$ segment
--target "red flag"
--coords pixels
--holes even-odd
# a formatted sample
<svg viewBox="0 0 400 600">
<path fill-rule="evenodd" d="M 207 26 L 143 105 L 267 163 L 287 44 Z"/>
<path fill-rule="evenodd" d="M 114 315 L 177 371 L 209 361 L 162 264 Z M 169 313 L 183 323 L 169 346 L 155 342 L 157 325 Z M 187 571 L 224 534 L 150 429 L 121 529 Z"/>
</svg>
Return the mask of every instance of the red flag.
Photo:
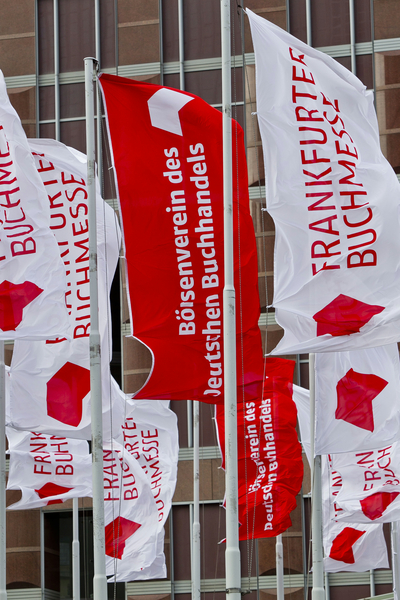
<svg viewBox="0 0 400 600">
<path fill-rule="evenodd" d="M 266 358 L 266 376 L 264 384 L 245 386 L 243 394 L 238 393 L 238 473 L 239 519 L 242 524 L 239 531 L 240 539 L 268 537 L 276 536 L 286 530 L 291 524 L 290 513 L 296 506 L 295 496 L 300 490 L 303 474 L 303 466 L 300 443 L 298 442 L 296 430 L 297 410 L 292 398 L 292 381 L 295 362 L 277 358 Z M 225 450 L 223 406 L 216 405 L 216 420 L 221 451 L 224 457 Z"/>
<path fill-rule="evenodd" d="M 223 329 L 222 292 L 224 284 L 222 142 L 222 114 L 199 98 L 190 94 L 150 84 L 102 74 L 100 80 L 105 103 L 123 225 L 133 335 L 150 349 L 153 355 L 153 365 L 150 377 L 135 398 L 179 400 L 190 398 L 213 403 L 223 398 L 223 356 L 222 343 Z M 234 197 L 234 237 L 238 241 L 240 223 L 240 257 L 238 242 L 234 254 L 237 295 L 238 385 L 262 379 L 262 352 L 258 327 L 259 307 L 256 245 L 249 209 L 248 186 L 242 129 L 233 121 L 234 157 Z"/>
</svg>

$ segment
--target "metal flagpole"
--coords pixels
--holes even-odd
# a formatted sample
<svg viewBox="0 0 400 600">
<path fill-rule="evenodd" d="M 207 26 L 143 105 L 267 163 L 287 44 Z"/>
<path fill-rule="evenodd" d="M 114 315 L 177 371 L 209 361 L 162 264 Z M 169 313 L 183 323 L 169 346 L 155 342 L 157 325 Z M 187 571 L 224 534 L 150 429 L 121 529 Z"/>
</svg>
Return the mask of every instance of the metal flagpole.
<svg viewBox="0 0 400 600">
<path fill-rule="evenodd" d="M 73 596 L 73 600 L 80 600 L 80 553 L 79 530 L 79 513 L 78 498 L 73 498 L 73 510 L 72 514 L 73 526 L 72 555 L 72 576 Z"/>
<path fill-rule="evenodd" d="M 238 477 L 237 454 L 237 398 L 236 353 L 235 297 L 233 259 L 233 212 L 232 189 L 232 135 L 231 112 L 231 46 L 230 23 L 230 0 L 221 0 L 221 44 L 222 66 L 222 102 L 223 124 L 223 179 L 224 201 L 224 271 L 225 281 L 223 295 L 224 361 L 224 392 L 225 438 L 226 489 L 226 551 L 225 555 L 226 577 L 226 592 L 228 600 L 241 600 L 241 574 L 238 523 Z"/>
<path fill-rule="evenodd" d="M 312 545 L 313 582 L 312 593 L 312 600 L 325 600 L 324 581 L 323 555 L 322 532 L 322 496 L 321 473 L 321 456 L 314 456 L 315 424 L 315 354 L 309 353 L 309 376 L 310 398 L 310 411 L 311 425 L 310 429 L 311 443 L 311 460 L 313 467 L 311 474 L 311 485 L 312 495 L 311 499 Z"/>
<path fill-rule="evenodd" d="M 93 79 L 95 58 L 84 58 L 85 68 L 85 96 L 86 118 L 87 168 L 87 183 L 89 214 L 90 298 L 91 298 L 90 307 L 91 327 L 90 334 L 90 373 L 91 395 L 92 447 L 93 520 L 94 552 L 94 569 L 93 596 L 94 600 L 107 600 L 107 585 L 105 563 L 104 495 L 103 470 L 102 408 L 100 345 L 100 338 L 98 318 L 97 254 L 96 205 L 95 159 L 94 124 L 94 100 Z"/>
<path fill-rule="evenodd" d="M 392 559 L 392 567 L 393 589 L 393 596 L 394 600 L 399 600 L 399 596 L 400 584 L 399 578 L 400 574 L 399 570 L 398 531 L 398 522 L 391 522 L 391 537 Z"/>
<path fill-rule="evenodd" d="M 276 535 L 276 571 L 277 593 L 277 600 L 284 600 L 284 576 L 283 555 L 283 551 L 282 534 Z"/>
<path fill-rule="evenodd" d="M 4 341 L 0 340 L 0 391 L 1 397 L 0 420 L 0 429 L 1 433 L 0 438 L 0 556 L 2 556 L 0 563 L 0 600 L 7 600 L 6 583 L 6 455 L 5 432 L 5 410 L 6 382 Z"/>
<path fill-rule="evenodd" d="M 370 578 L 370 596 L 375 596 L 375 584 L 374 571 L 372 568 L 369 572 Z"/>
<path fill-rule="evenodd" d="M 200 529 L 199 506 L 199 480 L 200 476 L 199 469 L 199 401 L 193 401 L 193 465 L 194 485 L 193 508 L 192 543 L 192 600 L 200 600 L 200 586 L 201 582 L 200 559 Z"/>
</svg>

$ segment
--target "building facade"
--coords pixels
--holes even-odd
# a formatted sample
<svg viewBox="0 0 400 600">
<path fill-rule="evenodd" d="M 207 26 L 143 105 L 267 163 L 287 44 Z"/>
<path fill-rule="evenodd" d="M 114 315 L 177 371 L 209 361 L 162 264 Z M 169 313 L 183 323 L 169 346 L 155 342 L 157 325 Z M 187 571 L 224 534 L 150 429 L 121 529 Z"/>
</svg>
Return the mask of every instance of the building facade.
<svg viewBox="0 0 400 600">
<path fill-rule="evenodd" d="M 179 0 L 16 0 L 12 3 L 0 0 L 0 66 L 5 76 L 10 98 L 22 121 L 27 137 L 51 137 L 85 152 L 85 122 L 83 57 L 96 56 L 102 71 L 184 90 L 198 95 L 217 108 L 221 107 L 220 1 L 216 0 L 181 0 L 182 14 L 179 18 Z M 400 173 L 400 12 L 397 0 L 245 0 L 243 5 L 326 53 L 357 74 L 365 85 L 374 90 L 383 151 L 396 173 Z M 72 599 L 71 546 L 71 506 L 67 503 L 40 510 L 9 512 L 7 519 L 7 584 L 9 598 L 60 600 Z M 232 2 L 232 91 L 234 115 L 244 128 L 246 133 L 250 200 L 259 257 L 260 325 L 267 352 L 276 345 L 283 333 L 266 307 L 272 302 L 274 229 L 272 219 L 262 209 L 265 204 L 263 157 L 255 116 L 255 68 L 249 26 L 239 1 Z M 171 402 L 171 407 L 178 416 L 180 443 L 178 482 L 171 514 L 166 526 L 165 551 L 168 569 L 167 580 L 128 583 L 109 587 L 110 598 L 137 600 L 189 600 L 191 592 L 190 551 L 193 487 L 192 415 L 190 402 Z M 224 477 L 221 469 L 211 405 L 201 405 L 200 439 L 201 475 L 200 479 L 202 564 L 201 571 L 203 600 L 222 600 L 225 596 L 224 567 L 224 510 L 220 507 L 224 494 Z M 117 274 L 112 291 L 113 319 L 113 350 L 112 373 L 128 394 L 143 386 L 151 366 L 150 352 L 129 336 L 130 328 L 123 271 Z M 307 473 L 292 519 L 293 525 L 284 535 L 285 594 L 293 600 L 305 598 L 309 565 L 309 478 Z M 249 600 L 271 600 L 276 596 L 275 539 L 242 542 L 242 586 Z M 91 598 L 93 574 L 91 501 L 83 498 L 80 503 L 81 563 L 81 598 Z M 331 600 L 351 600 L 370 596 L 370 574 L 339 573 L 328 577 Z M 101 175 L 104 198 L 117 210 L 116 197 L 104 122 L 102 118 Z M 373 573 L 376 594 L 391 591 L 391 570 L 384 570 Z M 296 356 L 296 382 L 308 387 L 308 356 Z M 7 492 L 9 505 L 18 498 L 18 492 Z M 7 344 L 8 363 L 11 358 L 12 346 Z"/>
</svg>

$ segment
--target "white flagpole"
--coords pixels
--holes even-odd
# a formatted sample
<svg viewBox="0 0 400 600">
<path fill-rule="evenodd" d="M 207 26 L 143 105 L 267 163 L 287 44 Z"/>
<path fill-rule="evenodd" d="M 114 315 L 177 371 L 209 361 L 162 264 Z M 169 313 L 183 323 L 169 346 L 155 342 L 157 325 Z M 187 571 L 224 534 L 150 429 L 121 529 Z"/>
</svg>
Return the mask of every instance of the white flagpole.
<svg viewBox="0 0 400 600">
<path fill-rule="evenodd" d="M 391 537 L 392 559 L 392 567 L 393 589 L 393 596 L 394 600 L 399 600 L 399 596 L 400 584 L 399 578 L 400 574 L 399 569 L 399 559 L 398 536 L 398 522 L 391 522 Z"/>
<path fill-rule="evenodd" d="M 375 596 L 375 584 L 374 571 L 372 568 L 369 572 L 370 576 L 370 596 Z"/>
<path fill-rule="evenodd" d="M 96 202 L 95 163 L 94 122 L 94 102 L 93 79 L 95 58 L 85 58 L 85 91 L 87 164 L 88 171 L 87 180 L 89 215 L 90 295 L 91 300 L 90 305 L 91 326 L 90 335 L 90 373 L 91 395 L 92 447 L 93 518 L 94 554 L 94 567 L 93 596 L 94 600 L 107 600 L 107 586 L 105 560 L 104 498 L 103 467 L 102 410 L 101 370 L 100 351 L 100 340 L 98 312 L 97 259 Z"/>
<path fill-rule="evenodd" d="M 78 498 L 73 498 L 73 510 L 72 514 L 73 524 L 72 556 L 72 574 L 73 596 L 73 600 L 80 600 L 80 554 L 79 531 L 79 513 Z"/>
<path fill-rule="evenodd" d="M 0 561 L 0 600 L 7 600 L 6 583 L 6 461 L 5 430 L 5 416 L 6 378 L 5 364 L 4 341 L 0 341 L 0 393 L 1 397 L 0 418 L 0 505 L 0 556 L 2 557 Z"/>
<path fill-rule="evenodd" d="M 276 535 L 276 572 L 277 594 L 277 600 L 284 600 L 284 572 L 283 553 L 283 549 L 282 534 Z"/>
<path fill-rule="evenodd" d="M 310 430 L 311 440 L 311 457 L 314 467 L 311 474 L 312 506 L 312 549 L 313 577 L 312 600 L 325 600 L 324 581 L 323 554 L 322 531 L 322 494 L 321 471 L 321 456 L 314 456 L 315 438 L 315 354 L 309 353 L 309 376 L 310 398 L 310 406 L 311 426 Z"/>
<path fill-rule="evenodd" d="M 232 136 L 231 113 L 231 46 L 230 23 L 230 0 L 221 0 L 221 45 L 222 67 L 222 102 L 223 124 L 223 179 L 224 201 L 224 270 L 225 282 L 223 294 L 224 360 L 224 389 L 225 437 L 226 491 L 226 551 L 225 555 L 226 577 L 226 592 L 228 600 L 241 600 L 241 575 L 239 541 L 238 524 L 238 477 L 237 454 L 237 398 L 236 353 L 235 297 L 233 259 L 233 212 L 232 189 Z"/>
<path fill-rule="evenodd" d="M 200 531 L 199 508 L 199 480 L 200 476 L 199 469 L 199 401 L 193 401 L 193 465 L 194 485 L 193 508 L 192 544 L 192 600 L 200 600 L 201 571 L 200 570 Z"/>
</svg>

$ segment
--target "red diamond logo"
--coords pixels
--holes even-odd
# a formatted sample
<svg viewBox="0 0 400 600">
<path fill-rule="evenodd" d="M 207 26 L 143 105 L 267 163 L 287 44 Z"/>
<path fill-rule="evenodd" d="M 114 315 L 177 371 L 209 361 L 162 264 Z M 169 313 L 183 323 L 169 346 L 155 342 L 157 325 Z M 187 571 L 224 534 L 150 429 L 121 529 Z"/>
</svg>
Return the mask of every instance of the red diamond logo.
<svg viewBox="0 0 400 600">
<path fill-rule="evenodd" d="M 90 370 L 69 362 L 66 362 L 64 366 L 47 382 L 47 414 L 51 417 L 65 424 L 77 427 L 82 419 L 82 406 L 84 397 L 90 392 Z"/>
<path fill-rule="evenodd" d="M 53 483 L 47 483 L 41 488 L 35 491 L 41 499 L 47 498 L 48 497 L 60 495 L 66 493 L 74 488 L 63 487 Z M 59 499 L 47 501 L 47 505 L 54 504 L 63 503 L 63 500 Z"/>
<path fill-rule="evenodd" d="M 115 558 L 121 559 L 126 545 L 126 540 L 132 536 L 137 531 L 141 525 L 123 517 L 119 517 L 105 527 L 105 533 L 106 555 Z"/>
<path fill-rule="evenodd" d="M 21 284 L 13 284 L 7 281 L 3 281 L 0 285 L 0 329 L 4 331 L 15 331 L 17 327 L 21 322 L 23 317 L 23 309 L 44 291 L 31 282 L 25 282 Z"/>
<path fill-rule="evenodd" d="M 336 537 L 333 541 L 329 556 L 333 559 L 339 561 L 349 564 L 354 564 L 355 560 L 352 548 L 356 541 L 364 535 L 365 531 L 361 531 L 350 527 L 345 527 Z"/>
<path fill-rule="evenodd" d="M 321 336 L 327 334 L 334 336 L 350 335 L 357 332 L 375 315 L 383 311 L 385 308 L 377 305 L 369 305 L 348 296 L 341 294 L 321 310 L 312 316 L 317 323 L 317 336 Z"/>
<path fill-rule="evenodd" d="M 381 517 L 387 508 L 396 498 L 399 494 L 399 492 L 378 492 L 371 495 L 360 501 L 361 508 L 364 515 L 371 520 L 375 520 Z"/>
<path fill-rule="evenodd" d="M 335 414 L 336 419 L 340 419 L 360 428 L 370 431 L 374 431 L 374 423 L 372 406 L 372 402 L 377 395 L 385 388 L 388 382 L 377 375 L 358 373 L 351 368 L 342 379 L 338 383 L 336 387 L 337 395 L 337 408 Z"/>
</svg>

